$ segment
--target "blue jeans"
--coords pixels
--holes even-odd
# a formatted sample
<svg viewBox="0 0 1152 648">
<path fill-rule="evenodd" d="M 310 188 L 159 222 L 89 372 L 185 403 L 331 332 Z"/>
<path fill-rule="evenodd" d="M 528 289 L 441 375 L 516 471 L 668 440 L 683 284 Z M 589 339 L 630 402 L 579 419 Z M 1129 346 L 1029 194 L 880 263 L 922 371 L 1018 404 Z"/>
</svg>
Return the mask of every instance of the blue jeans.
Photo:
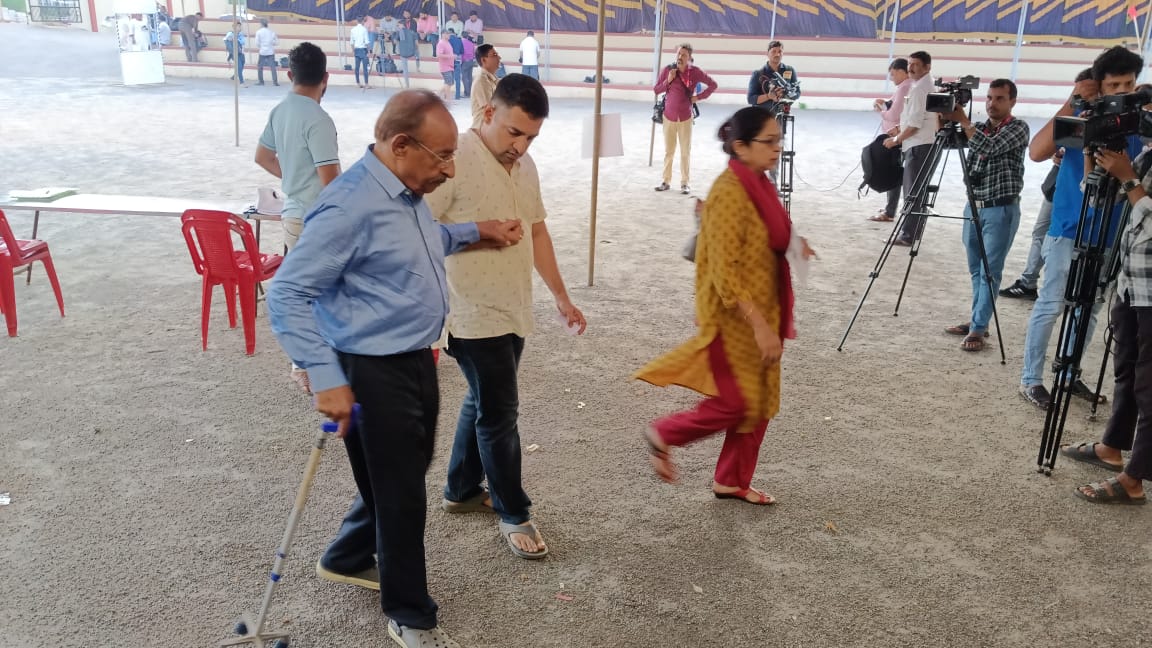
<svg viewBox="0 0 1152 648">
<path fill-rule="evenodd" d="M 1038 298 L 1034 304 L 1028 325 L 1025 343 L 1024 364 L 1021 380 L 1021 386 L 1043 385 L 1044 363 L 1050 337 L 1053 329 L 1062 316 L 1065 291 L 1072 260 L 1074 240 L 1066 237 L 1055 237 L 1048 235 L 1045 239 L 1042 250 L 1046 269 L 1044 281 L 1039 290 Z M 1101 304 L 1097 303 L 1092 309 L 1085 346 L 1090 343 Z M 1070 335 L 1066 349 L 1070 350 L 1075 341 Z M 1074 320 L 1069 326 L 1075 326 Z"/>
<path fill-rule="evenodd" d="M 534 79 L 539 80 L 539 73 L 537 65 L 522 65 L 522 73 Z"/>
<path fill-rule="evenodd" d="M 354 64 L 356 83 L 360 85 L 360 71 L 362 66 L 364 71 L 364 84 L 367 84 L 369 80 L 369 61 L 368 54 L 369 50 L 366 48 L 354 48 L 354 52 L 355 60 Z"/>
<path fill-rule="evenodd" d="M 243 51 L 240 51 L 235 58 L 235 72 L 238 78 L 240 86 L 245 84 L 243 72 L 246 61 L 245 55 Z"/>
<path fill-rule="evenodd" d="M 1045 199 L 1037 216 L 1032 235 L 1032 241 L 1027 259 L 1026 265 L 1019 278 L 1020 282 L 1026 287 L 1036 289 L 1040 273 L 1045 263 L 1042 253 L 1042 246 L 1050 226 L 1053 205 L 1051 201 Z"/>
<path fill-rule="evenodd" d="M 521 468 L 522 458 L 518 428 L 518 397 L 517 372 L 525 338 L 512 334 L 494 338 L 462 339 L 450 336 L 448 352 L 457 362 L 468 384 L 468 392 L 462 404 L 448 468 L 444 497 L 457 502 L 466 500 L 482 492 L 481 482 L 487 477 L 493 507 L 504 523 L 521 524 L 530 519 L 529 508 L 532 504 L 521 483 Z"/>
<path fill-rule="evenodd" d="M 457 60 L 454 63 L 453 77 L 455 88 L 455 99 L 457 100 L 461 99 L 462 93 L 461 88 L 462 88 L 461 65 L 461 61 Z"/>
<path fill-rule="evenodd" d="M 1017 231 L 1020 219 L 1019 204 L 997 207 L 987 207 L 980 210 L 981 230 L 992 283 L 990 291 L 980 252 L 980 245 L 971 216 L 971 204 L 965 207 L 965 219 L 961 236 L 966 249 L 968 268 L 971 276 L 973 292 L 972 312 L 970 322 L 971 332 L 980 333 L 987 331 L 993 310 L 993 304 L 1001 283 L 1004 263 Z"/>
</svg>

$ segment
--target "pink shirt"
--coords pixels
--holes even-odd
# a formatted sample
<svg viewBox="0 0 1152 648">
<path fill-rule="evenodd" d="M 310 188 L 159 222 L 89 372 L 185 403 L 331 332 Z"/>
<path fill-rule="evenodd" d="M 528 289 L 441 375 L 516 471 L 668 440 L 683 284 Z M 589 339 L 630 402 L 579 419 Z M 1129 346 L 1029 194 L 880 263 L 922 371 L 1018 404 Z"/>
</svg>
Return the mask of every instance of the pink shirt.
<svg viewBox="0 0 1152 648">
<path fill-rule="evenodd" d="M 446 39 L 442 39 L 437 43 L 436 50 L 439 66 L 439 70 L 441 73 L 454 71 L 454 64 L 456 56 L 450 41 Z"/>
<path fill-rule="evenodd" d="M 662 69 L 660 79 L 653 89 L 656 94 L 666 93 L 664 116 L 671 121 L 679 122 L 692 119 L 692 97 L 695 96 L 699 100 L 707 99 L 717 88 L 717 83 L 699 68 L 689 65 L 682 74 L 678 72 L 675 79 L 669 84 L 668 78 L 669 70 L 666 68 Z M 704 84 L 704 88 L 697 96 L 695 91 L 698 84 Z"/>
<path fill-rule="evenodd" d="M 431 16 L 417 20 L 417 28 L 418 35 L 436 34 L 438 37 L 439 33 L 437 29 L 438 21 L 437 17 Z"/>
<path fill-rule="evenodd" d="M 905 103 L 905 98 L 909 93 L 913 80 L 908 76 L 905 81 L 898 85 L 894 91 L 891 101 L 891 105 L 886 109 L 879 112 L 882 122 L 882 131 L 887 132 L 899 126 L 901 114 Z"/>
</svg>

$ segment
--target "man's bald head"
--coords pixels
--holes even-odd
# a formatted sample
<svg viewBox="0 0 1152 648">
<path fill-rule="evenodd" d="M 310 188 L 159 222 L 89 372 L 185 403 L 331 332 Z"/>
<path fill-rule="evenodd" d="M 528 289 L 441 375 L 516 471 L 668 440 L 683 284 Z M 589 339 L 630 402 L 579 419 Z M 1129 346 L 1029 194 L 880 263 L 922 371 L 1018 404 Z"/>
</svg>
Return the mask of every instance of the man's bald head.
<svg viewBox="0 0 1152 648">
<path fill-rule="evenodd" d="M 405 90 L 395 95 L 387 102 L 375 125 L 376 155 L 410 190 L 419 195 L 432 192 L 455 173 L 454 159 L 458 130 L 455 120 L 441 99 L 428 90 Z"/>
</svg>

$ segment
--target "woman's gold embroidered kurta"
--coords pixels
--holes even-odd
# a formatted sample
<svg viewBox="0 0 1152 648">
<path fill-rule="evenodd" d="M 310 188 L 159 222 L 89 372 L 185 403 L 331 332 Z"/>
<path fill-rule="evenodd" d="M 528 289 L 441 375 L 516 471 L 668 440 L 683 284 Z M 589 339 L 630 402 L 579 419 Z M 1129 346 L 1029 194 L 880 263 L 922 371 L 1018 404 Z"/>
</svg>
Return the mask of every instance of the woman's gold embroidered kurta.
<svg viewBox="0 0 1152 648">
<path fill-rule="evenodd" d="M 709 396 L 719 396 L 716 380 L 709 362 L 707 349 L 718 337 L 722 339 L 725 355 L 745 403 L 746 416 L 738 431 L 748 432 L 774 417 L 779 410 L 780 362 L 764 367 L 752 328 L 736 305 L 742 300 L 754 304 L 773 330 L 780 332 L 777 255 L 770 249 L 768 232 L 757 209 L 732 171 L 726 170 L 714 183 L 707 198 L 697 243 L 696 310 L 699 329 L 695 337 L 643 367 L 634 377 L 658 386 L 679 385 Z"/>
</svg>

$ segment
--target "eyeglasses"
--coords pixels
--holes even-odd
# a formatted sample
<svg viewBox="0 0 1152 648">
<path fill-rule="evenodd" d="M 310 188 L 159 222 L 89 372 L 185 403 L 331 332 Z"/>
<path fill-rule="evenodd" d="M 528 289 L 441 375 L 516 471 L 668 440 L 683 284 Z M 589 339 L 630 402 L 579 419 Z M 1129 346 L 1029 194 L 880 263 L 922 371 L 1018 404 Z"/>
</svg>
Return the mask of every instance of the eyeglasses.
<svg viewBox="0 0 1152 648">
<path fill-rule="evenodd" d="M 413 136 L 405 133 L 407 137 L 421 148 L 434 157 L 442 167 L 447 167 L 455 163 L 456 157 L 455 153 L 450 154 L 447 156 L 442 156 L 429 148 Z"/>
<path fill-rule="evenodd" d="M 765 144 L 771 144 L 778 143 L 778 140 L 767 139 L 761 138 L 751 138 L 747 141 L 751 142 L 755 142 Z"/>
</svg>

